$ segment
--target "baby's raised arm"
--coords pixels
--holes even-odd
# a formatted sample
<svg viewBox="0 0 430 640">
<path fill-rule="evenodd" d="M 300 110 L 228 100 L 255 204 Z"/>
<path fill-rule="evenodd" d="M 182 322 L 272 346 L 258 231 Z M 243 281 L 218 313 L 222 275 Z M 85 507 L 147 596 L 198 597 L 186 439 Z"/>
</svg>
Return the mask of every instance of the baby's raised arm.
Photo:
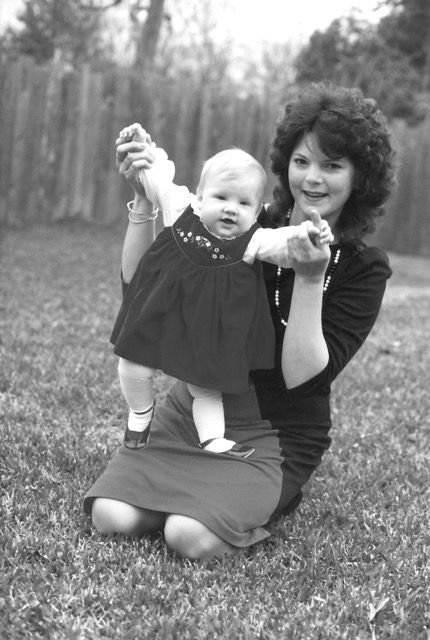
<svg viewBox="0 0 430 640">
<path fill-rule="evenodd" d="M 150 167 L 143 167 L 139 172 L 139 179 L 144 189 L 146 197 L 150 200 L 156 209 L 162 212 L 164 226 L 171 226 L 190 202 L 190 194 L 187 188 L 178 186 L 173 183 L 175 171 L 175 165 L 168 157 L 165 151 L 155 145 L 150 136 L 138 122 L 123 128 L 118 137 L 124 142 L 132 141 L 146 145 L 153 155 L 154 161 Z"/>
<path fill-rule="evenodd" d="M 289 242 L 294 238 L 302 237 L 307 235 L 311 243 L 320 247 L 325 244 L 330 244 L 335 240 L 327 221 L 322 220 L 316 209 L 311 212 L 311 220 L 307 220 L 298 225 L 274 229 L 266 228 L 261 228 L 256 231 L 252 237 L 243 256 L 243 260 L 251 264 L 257 259 L 286 268 L 291 267 L 291 252 L 289 248 Z"/>
</svg>

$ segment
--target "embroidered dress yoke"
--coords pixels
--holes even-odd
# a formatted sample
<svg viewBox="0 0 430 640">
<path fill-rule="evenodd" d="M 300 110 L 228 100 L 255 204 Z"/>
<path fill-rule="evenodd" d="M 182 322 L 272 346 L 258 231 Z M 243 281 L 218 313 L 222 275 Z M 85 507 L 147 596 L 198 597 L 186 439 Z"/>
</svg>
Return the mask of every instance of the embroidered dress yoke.
<svg viewBox="0 0 430 640">
<path fill-rule="evenodd" d="M 216 238 L 208 231 L 189 205 L 181 216 L 170 226 L 163 230 L 143 257 L 132 280 L 126 289 L 121 307 L 111 335 L 115 353 L 123 358 L 161 370 L 170 375 L 197 386 L 216 389 L 228 393 L 245 392 L 248 388 L 249 371 L 253 369 L 268 369 L 274 367 L 274 334 L 260 262 L 248 263 L 242 259 L 250 240 L 259 227 L 256 222 L 246 234 L 230 240 Z"/>
</svg>

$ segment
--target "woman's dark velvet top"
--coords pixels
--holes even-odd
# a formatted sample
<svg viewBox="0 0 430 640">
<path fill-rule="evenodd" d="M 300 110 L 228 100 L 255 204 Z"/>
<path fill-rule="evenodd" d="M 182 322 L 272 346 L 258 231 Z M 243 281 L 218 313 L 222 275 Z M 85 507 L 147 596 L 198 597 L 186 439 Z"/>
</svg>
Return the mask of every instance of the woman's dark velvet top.
<svg viewBox="0 0 430 640">
<path fill-rule="evenodd" d="M 332 273 L 329 285 L 323 297 L 322 316 L 323 331 L 329 354 L 329 361 L 324 370 L 310 380 L 290 390 L 286 389 L 281 370 L 282 341 L 285 329 L 281 322 L 274 303 L 277 267 L 264 262 L 264 275 L 269 303 L 276 334 L 276 367 L 272 370 L 252 371 L 251 377 L 256 389 L 262 417 L 271 421 L 273 426 L 282 430 L 299 429 L 304 437 L 306 431 L 311 435 L 315 430 L 327 432 L 331 425 L 329 400 L 331 383 L 347 364 L 362 345 L 374 325 L 380 309 L 387 281 L 391 274 L 387 256 L 382 250 L 359 243 L 344 243 L 331 246 L 331 259 L 326 272 Z M 280 285 L 280 307 L 283 318 L 287 321 L 294 282 L 294 273 L 292 269 L 282 270 Z M 265 210 L 260 216 L 259 221 L 262 226 L 274 227 Z M 339 246 L 341 250 L 339 262 L 332 272 L 334 257 Z"/>
</svg>

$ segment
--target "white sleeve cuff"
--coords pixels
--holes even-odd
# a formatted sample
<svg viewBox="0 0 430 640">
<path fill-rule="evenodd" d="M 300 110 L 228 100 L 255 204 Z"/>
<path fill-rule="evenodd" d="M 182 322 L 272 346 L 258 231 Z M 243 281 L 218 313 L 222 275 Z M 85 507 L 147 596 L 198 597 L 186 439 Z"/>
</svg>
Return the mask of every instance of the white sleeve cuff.
<svg viewBox="0 0 430 640">
<path fill-rule="evenodd" d="M 187 187 L 175 185 L 173 182 L 175 171 L 175 165 L 168 157 L 164 150 L 159 148 L 154 148 L 155 160 L 150 169 L 142 169 L 139 173 L 139 177 L 144 187 L 147 198 L 153 203 L 154 207 L 162 211 L 164 226 L 171 226 L 181 214 L 190 202 L 191 195 Z"/>
<path fill-rule="evenodd" d="M 257 259 L 286 268 L 291 267 L 291 260 L 289 254 L 288 240 L 293 235 L 293 229 L 288 227 L 284 227 L 276 229 L 267 229 L 259 228 L 253 235 L 244 253 L 243 260 L 249 264 L 253 264 L 254 260 Z"/>
</svg>

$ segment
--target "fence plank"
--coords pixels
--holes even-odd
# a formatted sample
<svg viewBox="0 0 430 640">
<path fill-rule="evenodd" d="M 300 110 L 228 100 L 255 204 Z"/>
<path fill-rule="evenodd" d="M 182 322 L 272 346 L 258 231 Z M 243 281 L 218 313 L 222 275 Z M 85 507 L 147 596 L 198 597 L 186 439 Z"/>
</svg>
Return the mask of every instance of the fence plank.
<svg viewBox="0 0 430 640">
<path fill-rule="evenodd" d="M 11 182 L 12 160 L 10 153 L 14 146 L 13 141 L 14 136 L 13 132 L 17 112 L 16 107 L 17 103 L 18 89 L 20 78 L 16 64 L 13 73 L 9 65 L 9 72 L 5 73 L 6 67 L 1 59 L 0 70 L 0 134 L 2 143 L 0 146 L 0 222 L 4 224 L 11 223 L 12 219 L 11 213 L 9 207 L 9 201 L 11 190 Z"/>
<path fill-rule="evenodd" d="M 26 159 L 20 184 L 25 183 L 26 177 L 30 179 L 29 188 L 26 194 L 25 215 L 27 221 L 35 220 L 42 222 L 49 220 L 49 213 L 51 197 L 50 191 L 51 175 L 52 168 L 49 157 L 48 138 L 48 117 L 47 100 L 49 84 L 49 69 L 45 68 L 35 67 L 31 76 L 31 102 L 27 125 L 27 141 L 25 153 Z"/>
<path fill-rule="evenodd" d="M 103 116 L 101 120 L 101 126 L 98 153 L 102 175 L 96 195 L 96 201 L 95 205 L 97 218 L 109 225 L 126 213 L 125 204 L 127 197 L 130 198 L 130 189 L 118 172 L 115 166 L 115 141 L 121 129 L 131 123 L 128 106 L 130 89 L 130 81 L 125 74 L 118 74 L 110 78 L 111 88 L 105 88 L 106 94 L 103 105 Z"/>
<path fill-rule="evenodd" d="M 20 168 L 25 151 L 25 121 L 31 97 L 29 87 L 25 88 L 25 79 L 29 61 L 22 59 L 17 64 L 14 69 L 15 75 L 15 82 L 13 83 L 15 104 L 15 116 L 11 124 L 11 140 L 13 152 L 10 159 L 9 180 L 9 190 L 7 194 L 7 213 L 9 221 L 13 221 L 17 216 L 23 203 L 18 202 L 17 198 L 22 197 L 22 191 L 16 188 L 20 172 Z"/>
<path fill-rule="evenodd" d="M 65 73 L 61 79 L 61 87 L 57 95 L 57 104 L 62 117 L 58 121 L 56 155 L 56 161 L 57 177 L 51 213 L 51 217 L 53 221 L 63 220 L 71 215 L 71 203 L 73 179 L 73 174 L 75 166 L 74 159 L 76 147 L 77 84 L 77 79 L 75 75 L 70 73 Z"/>
<path fill-rule="evenodd" d="M 91 103 L 90 96 L 91 81 L 90 72 L 88 65 L 84 65 L 80 75 L 78 89 L 78 103 L 76 124 L 75 126 L 76 148 L 74 156 L 74 167 L 71 200 L 70 206 L 72 216 L 86 217 L 87 208 L 84 199 L 84 192 L 88 155 L 87 135 L 89 134 L 88 120 L 89 114 L 89 108 Z"/>
</svg>

